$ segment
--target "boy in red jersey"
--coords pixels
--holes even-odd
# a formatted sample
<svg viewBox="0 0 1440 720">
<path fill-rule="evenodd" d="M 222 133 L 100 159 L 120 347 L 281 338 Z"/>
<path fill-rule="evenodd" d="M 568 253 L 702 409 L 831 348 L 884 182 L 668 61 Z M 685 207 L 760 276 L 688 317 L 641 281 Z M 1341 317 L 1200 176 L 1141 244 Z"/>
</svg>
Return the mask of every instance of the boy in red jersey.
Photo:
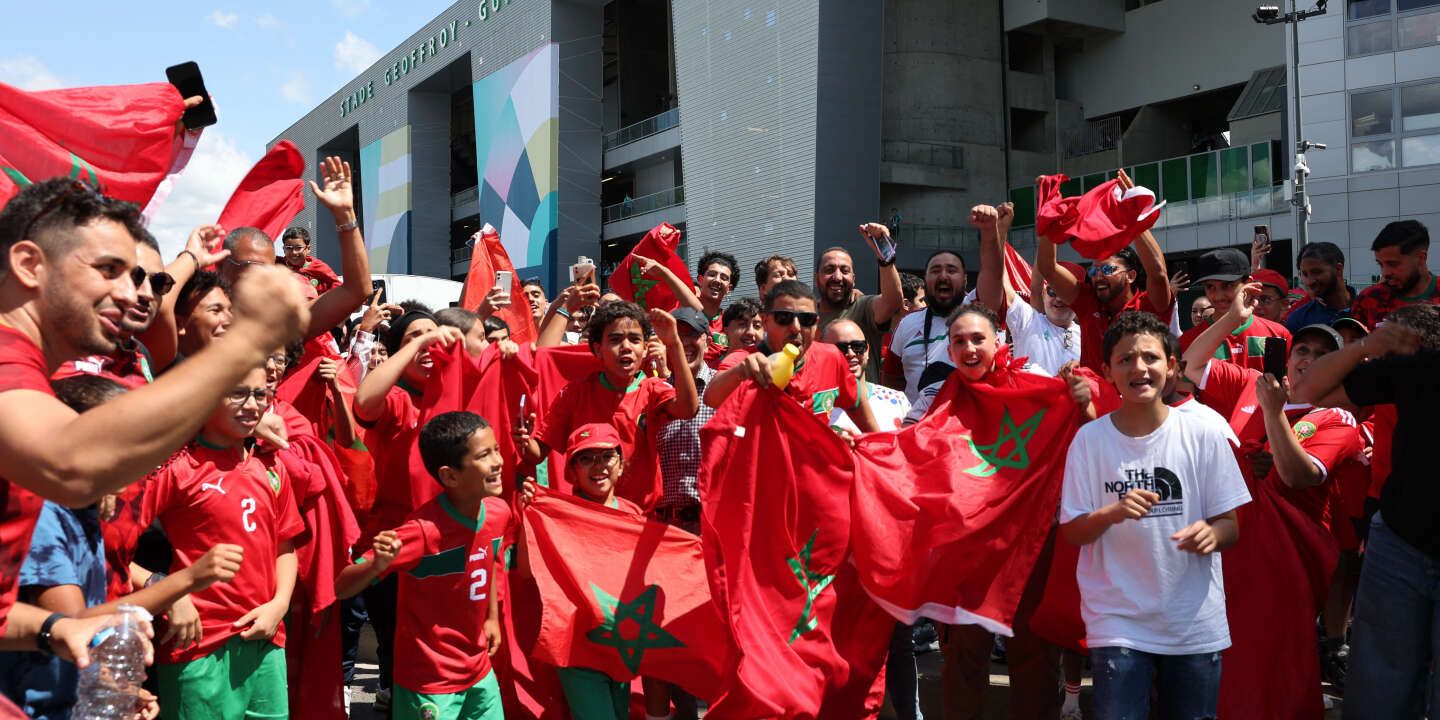
<svg viewBox="0 0 1440 720">
<path fill-rule="evenodd" d="M 1222 248 L 1202 254 L 1191 273 L 1197 278 L 1194 282 L 1202 286 L 1214 309 L 1210 320 L 1196 325 L 1180 336 L 1181 351 L 1187 351 L 1202 333 L 1219 321 L 1230 309 L 1240 287 L 1251 282 L 1249 261 L 1240 250 L 1233 248 Z M 1263 358 L 1266 337 L 1279 337 L 1285 339 L 1288 349 L 1291 335 L 1284 325 L 1266 318 L 1258 311 L 1248 313 L 1240 324 L 1232 327 L 1223 340 L 1212 345 L 1213 357 L 1263 372 Z M 1250 300 L 1252 305 L 1258 305 L 1263 295 Z M 1204 363 L 1200 363 L 1191 367 L 1198 372 Z M 1254 281 L 1263 287 L 1263 281 L 1258 276 Z"/>
<path fill-rule="evenodd" d="M 342 573 L 336 585 L 339 597 L 351 597 L 387 573 L 399 575 L 393 702 L 394 717 L 484 720 L 503 718 L 500 691 L 489 659 L 500 647 L 501 635 L 497 596 L 490 582 L 497 569 L 496 559 L 511 531 L 511 512 L 501 498 L 503 461 L 492 429 L 482 417 L 470 412 L 449 412 L 434 417 L 423 427 L 418 440 L 424 467 L 443 491 L 413 512 L 403 524 L 376 536 L 373 549 Z"/>
<path fill-rule="evenodd" d="M 190 596 L 201 617 L 202 635 L 198 643 L 185 647 L 166 646 L 157 655 L 157 673 L 164 718 L 209 718 L 286 717 L 289 712 L 282 622 L 289 605 L 298 567 L 292 540 L 304 530 L 283 465 L 268 465 L 254 452 L 251 436 L 271 399 L 264 368 L 258 366 L 243 378 L 210 415 L 195 440 L 160 469 L 145 490 L 142 524 L 158 521 L 174 548 L 173 572 L 189 566 L 215 545 L 226 542 L 240 547 L 245 560 L 232 581 L 213 585 Z"/>
</svg>

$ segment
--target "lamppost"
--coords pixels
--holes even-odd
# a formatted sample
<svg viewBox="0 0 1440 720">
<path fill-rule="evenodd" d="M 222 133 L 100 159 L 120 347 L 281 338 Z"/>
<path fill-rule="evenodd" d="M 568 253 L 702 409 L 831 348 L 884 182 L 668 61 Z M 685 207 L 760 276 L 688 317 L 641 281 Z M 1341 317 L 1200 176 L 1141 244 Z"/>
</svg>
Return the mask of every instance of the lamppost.
<svg viewBox="0 0 1440 720">
<path fill-rule="evenodd" d="M 1293 88 L 1293 108 L 1295 148 L 1295 163 L 1292 170 L 1292 196 L 1290 202 L 1297 212 L 1296 237 L 1299 247 L 1304 247 L 1308 242 L 1308 227 L 1310 208 L 1305 189 L 1307 176 L 1311 173 L 1304 154 L 1311 149 L 1324 150 L 1327 145 L 1301 139 L 1301 112 L 1300 108 L 1298 23 L 1308 18 L 1326 13 L 1328 0 L 1317 0 L 1313 8 L 1302 11 L 1297 8 L 1297 0 L 1290 0 L 1290 12 L 1281 15 L 1278 5 L 1263 5 L 1258 7 L 1252 17 L 1255 22 L 1267 25 L 1284 23 L 1290 25 L 1292 53 L 1287 63 Z"/>
</svg>

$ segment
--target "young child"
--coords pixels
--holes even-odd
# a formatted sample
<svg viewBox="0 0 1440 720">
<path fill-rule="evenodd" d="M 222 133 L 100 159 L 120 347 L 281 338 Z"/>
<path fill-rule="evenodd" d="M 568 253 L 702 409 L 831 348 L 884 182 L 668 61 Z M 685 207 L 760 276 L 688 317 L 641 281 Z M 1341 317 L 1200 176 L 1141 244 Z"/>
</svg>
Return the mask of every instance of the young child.
<svg viewBox="0 0 1440 720">
<path fill-rule="evenodd" d="M 567 439 L 566 478 L 573 486 L 577 496 L 623 512 L 642 514 L 639 506 L 615 494 L 624 462 L 622 438 L 612 426 L 602 423 L 589 423 L 576 428 Z M 625 720 L 629 718 L 630 682 L 616 682 L 603 672 L 583 667 L 558 668 L 559 677 L 573 720 Z M 534 499 L 536 485 L 528 479 L 523 485 L 521 502 L 526 505 Z"/>
<path fill-rule="evenodd" d="M 157 648 L 156 662 L 163 718 L 207 718 L 284 717 L 288 715 L 287 678 L 282 621 L 289 606 L 298 566 L 292 540 L 304 530 L 283 465 L 267 463 L 254 453 L 252 435 L 271 399 L 264 367 L 256 367 L 242 379 L 206 420 L 197 438 L 162 466 L 145 490 L 142 523 L 159 522 L 174 549 L 171 575 L 193 565 L 217 543 L 238 545 L 246 559 L 231 581 L 213 585 L 190 595 L 200 616 L 202 635 L 192 646 Z"/>
<path fill-rule="evenodd" d="M 1061 533 L 1067 541 L 1082 546 L 1076 576 L 1095 670 L 1094 710 L 1100 718 L 1143 718 L 1148 715 L 1152 680 L 1157 684 L 1160 717 L 1214 716 L 1220 681 L 1220 652 L 1230 645 L 1220 558 L 1216 554 L 1239 539 L 1234 509 L 1251 500 L 1229 444 L 1216 424 L 1170 409 L 1164 402 L 1164 386 L 1177 365 L 1166 325 L 1151 314 L 1127 311 L 1116 316 L 1103 341 L 1104 373 L 1121 392 L 1120 408 L 1080 428 L 1068 452 L 1060 509 Z"/>
<path fill-rule="evenodd" d="M 340 597 L 349 598 L 387 574 L 399 575 L 393 699 L 393 717 L 486 720 L 503 718 L 500 690 L 489 659 L 500 647 L 501 635 L 497 596 L 490 585 L 497 568 L 496 558 L 511 531 L 511 512 L 501 498 L 503 461 L 492 429 L 482 417 L 470 412 L 448 412 L 432 418 L 421 431 L 418 442 L 424 466 L 443 491 L 412 513 L 404 523 L 375 537 L 373 550 L 343 571 L 335 586 Z"/>
</svg>

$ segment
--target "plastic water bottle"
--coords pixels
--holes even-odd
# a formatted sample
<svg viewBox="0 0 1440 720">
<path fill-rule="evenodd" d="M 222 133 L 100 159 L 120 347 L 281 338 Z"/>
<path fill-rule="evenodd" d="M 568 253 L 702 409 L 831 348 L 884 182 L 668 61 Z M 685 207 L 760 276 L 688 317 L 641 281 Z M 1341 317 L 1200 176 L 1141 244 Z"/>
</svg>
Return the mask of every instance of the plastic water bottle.
<svg viewBox="0 0 1440 720">
<path fill-rule="evenodd" d="M 771 369 L 772 383 L 781 390 L 785 389 L 793 376 L 795 368 L 795 361 L 800 352 L 798 348 L 792 344 L 787 343 L 781 351 L 772 354 L 767 358 Z"/>
<path fill-rule="evenodd" d="M 90 653 L 91 663 L 80 672 L 77 694 L 78 701 L 70 715 L 72 720 L 120 720 L 131 717 L 136 711 L 140 688 L 146 677 L 144 668 L 145 646 L 141 623 L 152 618 L 143 608 L 131 605 L 121 605 L 113 624 L 96 634 Z"/>
</svg>

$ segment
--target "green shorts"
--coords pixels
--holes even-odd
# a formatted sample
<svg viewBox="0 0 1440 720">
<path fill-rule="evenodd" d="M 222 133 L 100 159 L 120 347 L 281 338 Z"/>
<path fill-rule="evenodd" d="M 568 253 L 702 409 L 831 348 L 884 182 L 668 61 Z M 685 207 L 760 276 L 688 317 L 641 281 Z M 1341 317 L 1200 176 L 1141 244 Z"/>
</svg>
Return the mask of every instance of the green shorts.
<svg viewBox="0 0 1440 720">
<path fill-rule="evenodd" d="M 391 720 L 503 720 L 504 715 L 498 683 L 493 670 L 469 689 L 453 693 L 433 694 L 423 694 L 414 692 L 396 684 L 393 691 Z"/>
<path fill-rule="evenodd" d="M 244 640 L 237 635 L 209 655 L 183 663 L 160 665 L 156 668 L 162 719 L 167 720 L 244 720 L 248 718 L 285 718 L 289 717 L 285 652 L 268 640 Z"/>
<path fill-rule="evenodd" d="M 573 720 L 628 720 L 630 703 L 630 684 L 626 682 L 617 682 L 604 673 L 586 667 L 558 668 L 558 676 Z"/>
</svg>

